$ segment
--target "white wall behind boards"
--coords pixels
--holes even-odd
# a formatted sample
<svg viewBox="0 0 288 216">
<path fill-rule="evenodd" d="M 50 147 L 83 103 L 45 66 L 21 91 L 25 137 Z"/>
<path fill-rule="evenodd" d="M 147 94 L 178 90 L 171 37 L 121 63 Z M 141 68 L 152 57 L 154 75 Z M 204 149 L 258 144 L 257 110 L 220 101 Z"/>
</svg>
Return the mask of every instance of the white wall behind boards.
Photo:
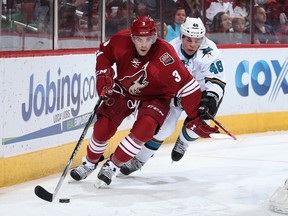
<svg viewBox="0 0 288 216">
<path fill-rule="evenodd" d="M 0 92 L 1 96 L 1 109 L 4 113 L 1 123 L 2 125 L 2 143 L 1 147 L 4 157 L 28 152 L 72 142 L 79 139 L 79 130 L 86 122 L 96 102 L 97 95 L 95 89 L 95 78 L 94 74 L 95 62 L 95 54 L 88 55 L 74 55 L 14 58 L 1 59 L 1 88 L 4 90 Z"/>
<path fill-rule="evenodd" d="M 219 113 L 220 115 L 241 114 L 264 112 L 288 111 L 288 55 L 287 48 L 280 49 L 278 48 L 266 48 L 260 49 L 252 48 L 248 49 L 222 49 L 223 57 L 226 69 L 227 79 L 227 85 L 224 100 Z"/>
</svg>

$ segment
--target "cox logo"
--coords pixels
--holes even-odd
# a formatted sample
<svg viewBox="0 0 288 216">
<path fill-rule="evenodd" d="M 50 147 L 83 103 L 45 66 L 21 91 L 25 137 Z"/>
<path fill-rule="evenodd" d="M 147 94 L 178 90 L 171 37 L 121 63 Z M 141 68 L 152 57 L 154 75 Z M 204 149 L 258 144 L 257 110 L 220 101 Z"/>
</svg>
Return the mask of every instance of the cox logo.
<svg viewBox="0 0 288 216">
<path fill-rule="evenodd" d="M 249 61 L 245 60 L 240 62 L 236 70 L 235 78 L 236 88 L 238 92 L 241 96 L 245 97 L 249 95 L 249 89 L 252 87 L 253 90 L 257 95 L 262 96 L 266 94 L 271 88 L 271 92 L 269 96 L 269 101 L 275 101 L 280 90 L 282 90 L 284 94 L 288 94 L 288 84 L 286 78 L 288 71 L 288 57 L 282 66 L 281 66 L 277 60 L 271 60 L 272 70 L 267 62 L 263 60 L 257 61 L 250 69 Z M 243 79 L 246 75 L 246 77 L 251 77 L 250 81 L 243 83 Z M 272 79 L 274 72 L 276 76 L 275 80 Z"/>
</svg>

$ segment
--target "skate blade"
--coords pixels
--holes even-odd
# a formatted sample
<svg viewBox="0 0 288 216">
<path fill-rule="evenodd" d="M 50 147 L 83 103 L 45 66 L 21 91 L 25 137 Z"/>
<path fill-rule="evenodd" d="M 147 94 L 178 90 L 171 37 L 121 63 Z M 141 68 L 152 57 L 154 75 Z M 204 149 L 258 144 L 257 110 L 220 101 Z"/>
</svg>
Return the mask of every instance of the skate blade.
<svg viewBox="0 0 288 216">
<path fill-rule="evenodd" d="M 77 181 L 71 177 L 68 179 L 68 184 L 71 184 L 76 183 L 81 181 Z"/>
<path fill-rule="evenodd" d="M 124 174 L 120 172 L 116 174 L 116 177 L 119 178 L 124 178 L 130 176 L 128 175 L 124 175 Z"/>
<path fill-rule="evenodd" d="M 100 188 L 107 186 L 107 184 L 103 181 L 99 179 L 97 179 L 94 185 L 95 187 L 99 189 Z"/>
</svg>

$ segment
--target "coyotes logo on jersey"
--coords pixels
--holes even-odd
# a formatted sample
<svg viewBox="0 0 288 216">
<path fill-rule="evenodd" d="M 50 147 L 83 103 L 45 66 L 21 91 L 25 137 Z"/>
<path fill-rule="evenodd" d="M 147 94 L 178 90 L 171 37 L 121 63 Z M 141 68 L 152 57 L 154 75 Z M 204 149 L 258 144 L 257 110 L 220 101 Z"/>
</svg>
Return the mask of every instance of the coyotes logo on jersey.
<svg viewBox="0 0 288 216">
<path fill-rule="evenodd" d="M 141 93 L 141 91 L 140 90 L 146 87 L 149 83 L 146 79 L 147 79 L 147 73 L 146 69 L 149 63 L 148 61 L 141 69 L 141 70 L 135 73 L 134 75 L 130 76 L 126 76 L 123 78 L 119 80 L 123 87 L 132 95 L 137 95 Z"/>
</svg>

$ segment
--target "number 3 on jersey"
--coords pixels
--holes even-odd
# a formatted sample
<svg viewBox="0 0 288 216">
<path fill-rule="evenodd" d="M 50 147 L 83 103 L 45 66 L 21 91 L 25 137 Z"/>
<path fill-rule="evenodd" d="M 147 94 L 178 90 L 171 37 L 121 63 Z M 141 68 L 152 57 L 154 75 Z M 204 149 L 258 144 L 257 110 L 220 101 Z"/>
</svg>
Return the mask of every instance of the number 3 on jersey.
<svg viewBox="0 0 288 216">
<path fill-rule="evenodd" d="M 212 63 L 210 66 L 210 72 L 216 74 L 223 72 L 223 68 L 222 61 L 220 60 L 215 63 Z"/>
<path fill-rule="evenodd" d="M 172 74 L 175 78 L 176 83 L 177 82 L 180 82 L 181 80 L 181 78 L 177 70 L 174 70 L 172 73 Z"/>
</svg>

